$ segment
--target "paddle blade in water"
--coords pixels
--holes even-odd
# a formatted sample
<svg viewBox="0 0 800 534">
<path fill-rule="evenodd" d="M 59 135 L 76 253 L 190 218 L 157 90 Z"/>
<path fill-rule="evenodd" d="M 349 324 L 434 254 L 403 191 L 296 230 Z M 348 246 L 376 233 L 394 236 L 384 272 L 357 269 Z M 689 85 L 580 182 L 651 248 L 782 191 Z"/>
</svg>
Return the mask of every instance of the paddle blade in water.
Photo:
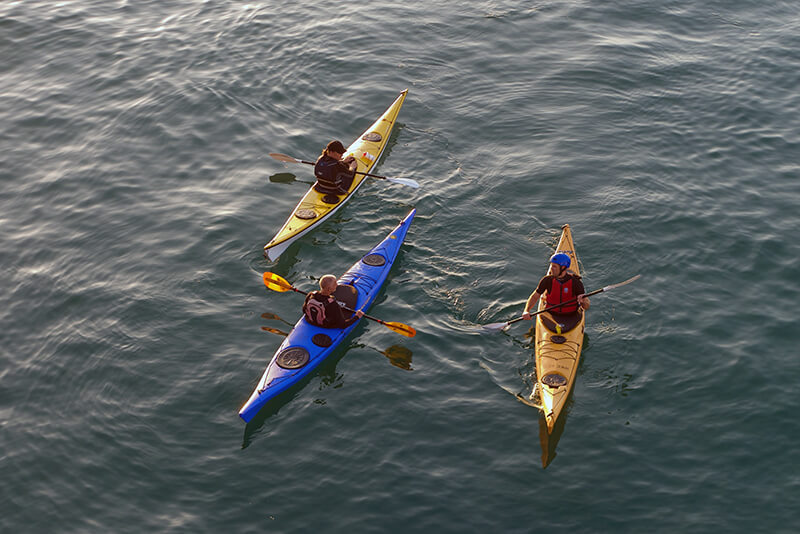
<svg viewBox="0 0 800 534">
<path fill-rule="evenodd" d="M 268 332 L 285 337 L 289 334 L 278 329 L 270 328 L 271 327 L 262 326 L 261 329 Z"/>
<path fill-rule="evenodd" d="M 507 322 L 502 322 L 498 323 L 495 323 L 484 325 L 481 327 L 483 331 L 488 332 L 498 332 L 503 330 L 510 324 Z"/>
<path fill-rule="evenodd" d="M 416 330 L 409 326 L 401 323 L 395 322 L 383 322 L 384 326 L 398 333 L 407 337 L 414 337 L 416 334 Z"/>
<path fill-rule="evenodd" d="M 278 275 L 270 272 L 265 272 L 263 275 L 263 279 L 264 283 L 269 289 L 280 292 L 284 292 L 292 290 L 293 288 L 290 283 Z"/>
</svg>

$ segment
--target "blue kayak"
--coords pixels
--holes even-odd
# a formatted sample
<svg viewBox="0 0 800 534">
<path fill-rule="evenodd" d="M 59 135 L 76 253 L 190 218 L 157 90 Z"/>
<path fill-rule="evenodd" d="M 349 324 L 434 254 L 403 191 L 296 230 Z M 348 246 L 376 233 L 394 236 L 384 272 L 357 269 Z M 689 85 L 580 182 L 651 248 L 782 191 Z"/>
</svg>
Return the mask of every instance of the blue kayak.
<svg viewBox="0 0 800 534">
<path fill-rule="evenodd" d="M 255 390 L 239 412 L 239 416 L 248 423 L 267 402 L 307 376 L 325 360 L 345 339 L 358 324 L 360 320 L 343 329 L 330 329 L 312 325 L 302 316 L 271 359 Z M 349 308 L 367 311 L 383 285 L 403 243 L 416 211 L 414 208 L 388 236 L 353 265 L 338 281 L 339 286 L 335 294 L 336 298 Z"/>
</svg>

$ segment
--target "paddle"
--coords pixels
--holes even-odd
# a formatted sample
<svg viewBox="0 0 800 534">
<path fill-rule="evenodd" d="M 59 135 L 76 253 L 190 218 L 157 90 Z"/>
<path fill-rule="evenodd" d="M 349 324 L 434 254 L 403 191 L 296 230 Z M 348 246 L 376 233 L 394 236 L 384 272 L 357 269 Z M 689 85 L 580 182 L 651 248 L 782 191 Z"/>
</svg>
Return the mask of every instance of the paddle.
<svg viewBox="0 0 800 534">
<path fill-rule="evenodd" d="M 266 287 L 272 290 L 280 292 L 292 291 L 306 295 L 309 294 L 294 287 L 287 281 L 278 275 L 270 272 L 263 273 L 263 280 Z M 386 322 L 380 319 L 365 314 L 362 316 L 383 325 L 391 330 L 407 337 L 414 337 L 416 333 L 415 329 L 402 323 L 396 322 Z M 342 306 L 344 310 L 355 313 L 355 310 Z"/>
<path fill-rule="evenodd" d="M 637 275 L 623 282 L 607 286 L 589 293 L 585 293 L 583 296 L 588 297 L 626 285 L 636 280 L 641 277 L 641 275 Z M 493 332 L 503 330 L 513 323 L 524 320 L 523 317 L 519 317 L 506 322 L 488 324 L 481 327 L 485 330 Z M 578 301 L 577 297 L 563 303 L 540 310 L 536 312 L 530 313 L 531 317 L 535 316 L 554 309 L 559 308 L 566 304 Z"/>
<path fill-rule="evenodd" d="M 268 332 L 278 335 L 284 336 L 285 338 L 289 334 L 278 329 L 270 328 L 271 327 L 262 326 L 261 329 Z"/>
<path fill-rule="evenodd" d="M 290 326 L 294 326 L 289 322 L 285 320 L 276 314 L 268 313 L 270 312 L 266 312 L 261 314 L 261 317 L 268 320 L 277 320 L 282 322 Z"/>
<path fill-rule="evenodd" d="M 356 171 L 357 174 L 361 174 L 373 178 L 380 179 L 414 188 L 420 188 L 419 184 L 415 180 L 409 179 L 388 177 L 359 171 Z M 269 156 L 277 160 L 284 162 L 302 164 L 315 165 L 315 162 L 297 159 L 288 155 L 279 153 L 269 153 Z"/>
</svg>

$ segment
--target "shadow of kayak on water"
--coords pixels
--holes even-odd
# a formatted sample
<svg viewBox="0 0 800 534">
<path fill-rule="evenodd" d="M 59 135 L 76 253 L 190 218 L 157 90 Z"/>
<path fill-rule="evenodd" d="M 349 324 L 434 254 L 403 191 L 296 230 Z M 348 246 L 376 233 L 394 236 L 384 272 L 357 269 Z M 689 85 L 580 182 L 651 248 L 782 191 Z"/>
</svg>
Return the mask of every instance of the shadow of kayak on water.
<svg viewBox="0 0 800 534">
<path fill-rule="evenodd" d="M 555 422 L 552 433 L 548 433 L 546 420 L 543 414 L 539 411 L 538 421 L 539 425 L 539 433 L 541 452 L 542 469 L 546 469 L 550 465 L 557 455 L 556 448 L 563 434 L 569 414 L 573 405 L 572 391 L 566 402 L 565 407 L 560 416 Z"/>
<path fill-rule="evenodd" d="M 535 370 L 535 361 L 530 361 L 520 371 L 520 375 L 526 383 L 526 388 L 521 392 L 516 394 L 506 387 L 501 386 L 504 390 L 513 395 L 520 402 L 535 409 L 537 414 L 541 452 L 542 469 L 546 469 L 553 461 L 557 455 L 556 448 L 566 427 L 566 423 L 574 404 L 575 385 L 570 391 L 563 410 L 554 425 L 552 432 L 548 432 L 546 420 L 541 410 L 533 401 L 528 398 L 531 390 L 536 381 Z M 577 376 L 581 376 L 586 353 L 590 345 L 588 335 L 584 334 L 584 347 L 579 364 Z M 532 345 L 531 341 L 523 341 L 510 336 L 515 344 L 530 349 Z M 523 336 L 529 340 L 534 337 L 534 327 Z M 530 375 L 525 371 L 530 368 Z"/>
</svg>

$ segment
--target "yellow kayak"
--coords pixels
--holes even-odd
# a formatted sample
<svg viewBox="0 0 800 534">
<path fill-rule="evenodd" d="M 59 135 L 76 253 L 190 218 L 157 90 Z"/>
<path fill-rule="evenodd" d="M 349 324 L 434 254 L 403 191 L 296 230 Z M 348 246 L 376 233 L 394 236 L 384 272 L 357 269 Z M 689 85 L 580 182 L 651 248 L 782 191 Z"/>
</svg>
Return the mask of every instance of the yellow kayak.
<svg viewBox="0 0 800 534">
<path fill-rule="evenodd" d="M 566 403 L 575 381 L 580 358 L 584 335 L 585 314 L 581 309 L 579 321 L 572 327 L 562 328 L 554 322 L 548 312 L 537 316 L 535 330 L 535 353 L 537 381 L 534 392 L 531 397 L 535 399 L 538 393 L 539 406 L 544 414 L 548 433 L 552 433 L 554 426 Z M 555 252 L 570 255 L 571 263 L 568 272 L 580 276 L 580 270 L 569 225 L 563 225 L 561 237 Z M 539 303 L 538 311 L 546 308 L 546 302 L 543 297 Z M 552 274 L 552 265 L 547 274 Z"/>
<path fill-rule="evenodd" d="M 288 219 L 272 240 L 264 248 L 264 253 L 267 258 L 274 261 L 296 240 L 320 225 L 349 200 L 367 178 L 362 174 L 356 174 L 347 193 L 339 195 L 319 193 L 312 186 L 296 206 Z M 398 115 L 408 91 L 407 89 L 400 94 L 389 108 L 357 139 L 346 150 L 344 157 L 353 155 L 358 163 L 357 173 L 369 173 L 380 158 L 387 144 Z"/>
</svg>

